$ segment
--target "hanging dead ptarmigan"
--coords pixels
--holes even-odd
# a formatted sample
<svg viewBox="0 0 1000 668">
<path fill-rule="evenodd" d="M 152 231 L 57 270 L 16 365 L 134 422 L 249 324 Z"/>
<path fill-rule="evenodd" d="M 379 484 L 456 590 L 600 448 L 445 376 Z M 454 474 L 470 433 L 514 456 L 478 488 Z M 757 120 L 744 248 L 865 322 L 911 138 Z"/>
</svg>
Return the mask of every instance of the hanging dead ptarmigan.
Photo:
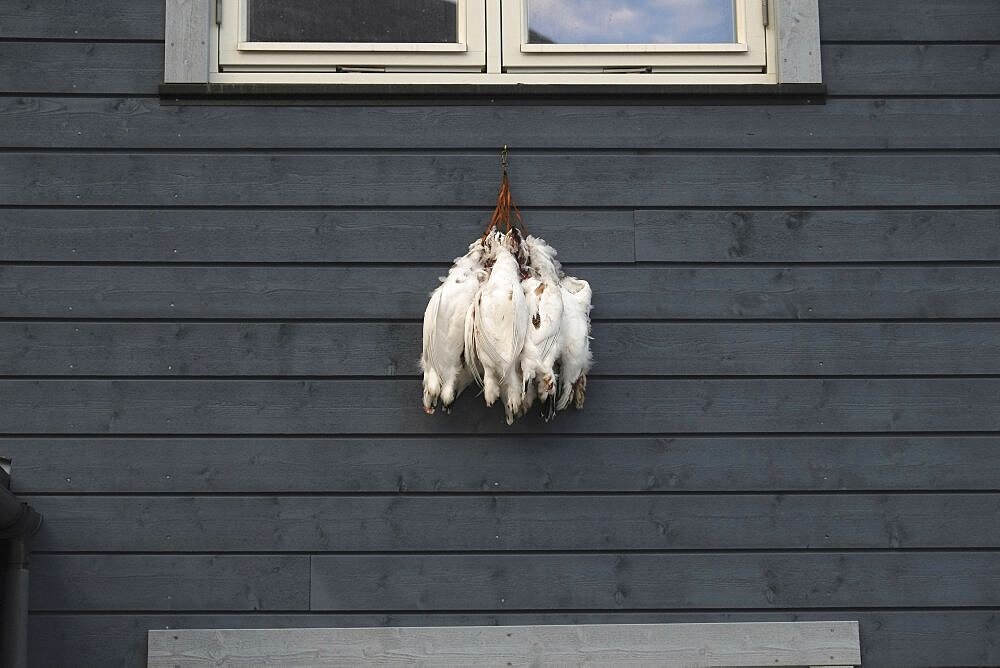
<svg viewBox="0 0 1000 668">
<path fill-rule="evenodd" d="M 424 315 L 422 367 L 424 374 L 423 410 L 432 414 L 440 402 L 447 413 L 458 394 L 474 379 L 481 387 L 488 406 L 502 398 L 508 425 L 525 414 L 540 399 L 546 421 L 572 404 L 578 409 L 583 407 L 588 373 L 592 365 L 590 334 L 591 288 L 587 281 L 564 274 L 555 249 L 542 239 L 528 235 L 510 193 L 505 148 L 500 159 L 504 169 L 496 206 L 482 238 L 470 245 L 468 254 L 456 259 L 447 276 L 432 294 Z"/>
<path fill-rule="evenodd" d="M 557 251 L 540 238 L 528 236 L 524 244 L 531 272 L 522 284 L 530 320 L 521 357 L 521 367 L 526 396 L 522 413 L 527 411 L 535 397 L 542 402 L 544 419 L 549 420 L 554 416 L 555 409 L 556 377 L 555 365 L 561 354 L 561 336 L 563 320 L 563 301 L 560 283 L 561 266 L 556 259 Z"/>
<path fill-rule="evenodd" d="M 477 359 L 482 366 L 483 395 L 487 405 L 491 406 L 502 396 L 508 424 L 512 424 L 524 398 L 519 362 L 524 343 L 529 317 L 521 285 L 521 268 L 516 258 L 520 251 L 520 236 L 517 230 L 511 230 L 498 242 L 490 244 L 494 256 L 488 279 L 483 283 L 467 316 L 465 331 L 465 347 L 470 369 L 475 376 L 478 371 L 472 362 Z"/>
<path fill-rule="evenodd" d="M 570 276 L 564 276 L 560 283 L 563 300 L 563 315 L 560 342 L 559 366 L 560 370 L 557 410 L 564 410 L 572 400 L 577 409 L 583 408 L 588 373 L 593 362 L 590 346 L 590 313 L 592 306 L 592 291 L 587 281 Z"/>
<path fill-rule="evenodd" d="M 447 276 L 442 279 L 442 283 L 432 294 L 425 310 L 423 325 L 423 352 L 421 358 L 421 367 L 424 373 L 423 388 L 423 405 L 426 413 L 433 413 L 439 401 L 447 413 L 456 397 L 471 383 L 472 376 L 464 360 L 464 332 L 466 315 L 480 287 L 481 280 L 485 279 L 484 250 L 482 241 L 478 240 L 469 246 L 468 254 L 456 259 Z"/>
</svg>

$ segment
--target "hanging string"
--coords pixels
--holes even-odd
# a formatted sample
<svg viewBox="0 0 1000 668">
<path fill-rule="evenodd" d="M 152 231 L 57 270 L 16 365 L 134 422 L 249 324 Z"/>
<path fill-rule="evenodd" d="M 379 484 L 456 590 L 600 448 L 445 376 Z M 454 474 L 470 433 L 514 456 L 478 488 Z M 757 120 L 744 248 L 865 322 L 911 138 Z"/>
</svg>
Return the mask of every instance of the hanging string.
<svg viewBox="0 0 1000 668">
<path fill-rule="evenodd" d="M 527 231 L 523 222 L 523 218 L 516 204 L 513 200 L 510 190 L 508 167 L 509 163 L 509 148 L 505 144 L 500 155 L 502 173 L 501 182 L 494 211 L 482 237 L 484 241 L 493 230 L 509 233 L 513 229 L 517 229 L 522 236 L 527 236 Z"/>
</svg>

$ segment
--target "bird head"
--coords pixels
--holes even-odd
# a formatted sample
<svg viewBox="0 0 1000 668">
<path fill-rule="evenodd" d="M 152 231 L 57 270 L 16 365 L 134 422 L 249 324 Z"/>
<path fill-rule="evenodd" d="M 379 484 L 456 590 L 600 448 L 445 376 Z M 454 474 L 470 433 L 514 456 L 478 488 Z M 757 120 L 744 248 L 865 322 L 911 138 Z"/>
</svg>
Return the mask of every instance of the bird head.
<svg viewBox="0 0 1000 668">
<path fill-rule="evenodd" d="M 504 236 L 504 245 L 511 254 L 517 256 L 521 250 L 522 240 L 520 233 L 517 228 L 513 228 Z"/>
<path fill-rule="evenodd" d="M 465 257 L 473 264 L 478 265 L 482 264 L 485 253 L 486 255 L 486 250 L 484 240 L 478 239 L 468 246 L 468 252 Z"/>
<path fill-rule="evenodd" d="M 541 276 L 546 278 L 557 279 L 561 269 L 561 265 L 556 258 L 557 253 L 556 249 L 546 243 L 544 239 L 529 235 L 525 240 L 525 244 L 532 268 Z"/>
<path fill-rule="evenodd" d="M 516 259 L 521 267 L 526 269 L 530 264 L 529 250 L 519 229 L 514 226 L 507 234 L 505 238 L 505 246 Z"/>
</svg>

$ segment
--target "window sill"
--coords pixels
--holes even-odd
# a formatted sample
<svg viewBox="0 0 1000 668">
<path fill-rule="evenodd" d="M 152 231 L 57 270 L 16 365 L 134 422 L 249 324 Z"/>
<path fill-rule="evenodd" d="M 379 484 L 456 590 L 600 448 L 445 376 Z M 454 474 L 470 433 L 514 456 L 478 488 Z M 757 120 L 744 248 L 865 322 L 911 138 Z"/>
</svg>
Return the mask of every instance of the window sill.
<svg viewBox="0 0 1000 668">
<path fill-rule="evenodd" d="M 167 104 L 350 105 L 552 104 L 667 104 L 709 100 L 721 103 L 742 104 L 761 102 L 792 104 L 824 104 L 825 84 L 802 83 L 786 84 L 441 84 L 337 84 L 163 83 L 159 89 L 162 103 Z"/>
</svg>

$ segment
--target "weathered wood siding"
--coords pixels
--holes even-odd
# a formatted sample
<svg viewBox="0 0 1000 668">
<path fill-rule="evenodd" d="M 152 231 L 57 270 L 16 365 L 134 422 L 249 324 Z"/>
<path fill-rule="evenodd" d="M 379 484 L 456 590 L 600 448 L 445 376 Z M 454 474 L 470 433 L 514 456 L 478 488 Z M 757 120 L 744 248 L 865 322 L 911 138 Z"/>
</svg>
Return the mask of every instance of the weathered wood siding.
<svg viewBox="0 0 1000 668">
<path fill-rule="evenodd" d="M 817 620 L 858 619 L 867 666 L 1000 664 L 1000 99 L 1000 2 L 990 0 L 825 0 L 821 3 L 827 104 L 723 104 L 376 107 L 161 106 L 163 1 L 0 0 L 0 454 L 13 457 L 15 488 L 46 514 L 33 563 L 31 639 L 34 666 L 140 666 L 148 628 Z M 497 186 L 496 147 L 511 144 L 514 188 L 531 228 L 557 245 L 567 263 L 595 285 L 595 369 L 588 409 L 545 426 L 529 419 L 512 429 L 467 397 L 452 416 L 425 417 L 418 407 L 418 321 L 434 280 L 483 223 Z"/>
<path fill-rule="evenodd" d="M 149 668 L 218 668 L 222 656 L 230 667 L 245 664 L 283 666 L 306 660 L 313 665 L 334 668 L 356 668 L 360 666 L 418 666 L 508 668 L 513 665 L 596 665 L 620 668 L 646 668 L 657 665 L 684 666 L 827 666 L 841 668 L 860 663 L 859 624 L 853 621 L 820 621 L 812 622 L 788 622 L 624 624 L 503 626 L 397 627 L 298 629 L 156 629 L 149 632 Z"/>
</svg>

